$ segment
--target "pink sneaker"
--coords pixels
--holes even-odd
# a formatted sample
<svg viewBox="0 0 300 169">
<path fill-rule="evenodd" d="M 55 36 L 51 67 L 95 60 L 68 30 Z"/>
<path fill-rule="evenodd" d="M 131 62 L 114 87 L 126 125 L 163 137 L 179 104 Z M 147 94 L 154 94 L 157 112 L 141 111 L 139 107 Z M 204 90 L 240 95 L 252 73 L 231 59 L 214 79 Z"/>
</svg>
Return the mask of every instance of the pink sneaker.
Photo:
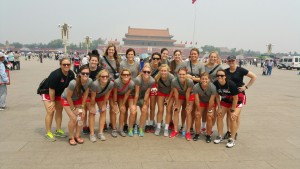
<svg viewBox="0 0 300 169">
<path fill-rule="evenodd" d="M 191 135 L 189 131 L 187 134 L 186 132 L 185 138 L 186 136 L 186 140 L 189 141 L 191 140 Z"/>
<path fill-rule="evenodd" d="M 176 137 L 178 134 L 178 132 L 174 130 L 173 130 L 170 135 L 169 137 L 172 138 Z"/>
</svg>

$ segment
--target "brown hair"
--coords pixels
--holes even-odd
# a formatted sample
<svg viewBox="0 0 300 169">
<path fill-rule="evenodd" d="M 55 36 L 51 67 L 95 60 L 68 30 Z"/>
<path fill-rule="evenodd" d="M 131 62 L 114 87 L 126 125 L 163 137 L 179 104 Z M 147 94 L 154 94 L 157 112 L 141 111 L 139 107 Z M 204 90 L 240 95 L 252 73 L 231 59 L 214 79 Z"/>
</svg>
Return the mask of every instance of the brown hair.
<svg viewBox="0 0 300 169">
<path fill-rule="evenodd" d="M 187 83 L 188 79 L 186 76 L 184 83 L 184 86 L 183 87 L 185 92 L 187 89 Z M 176 73 L 179 73 L 181 71 L 185 71 L 187 74 L 187 69 L 185 68 L 179 68 L 178 72 Z M 178 78 L 178 77 L 177 76 L 177 78 Z"/>
<path fill-rule="evenodd" d="M 105 54 L 103 55 L 108 56 L 108 49 L 112 47 L 114 48 L 114 56 L 113 56 L 115 60 L 116 64 L 116 71 L 119 72 L 120 62 L 119 63 L 118 56 L 116 46 L 113 44 L 109 44 L 106 49 L 105 52 Z"/>
<path fill-rule="evenodd" d="M 75 90 L 74 91 L 77 96 L 81 96 L 82 94 L 81 90 L 83 87 L 81 83 L 81 75 L 78 74 L 76 78 Z M 79 71 L 81 74 L 81 71 L 87 69 L 90 73 L 89 67 L 86 65 L 84 65 L 80 67 Z"/>
<path fill-rule="evenodd" d="M 170 72 L 172 73 L 176 73 L 174 72 L 176 68 L 176 64 L 175 60 L 172 60 L 170 64 Z M 181 56 L 182 52 L 179 50 L 175 50 L 173 54 L 173 58 L 175 54 L 175 53 L 179 52 Z"/>
</svg>

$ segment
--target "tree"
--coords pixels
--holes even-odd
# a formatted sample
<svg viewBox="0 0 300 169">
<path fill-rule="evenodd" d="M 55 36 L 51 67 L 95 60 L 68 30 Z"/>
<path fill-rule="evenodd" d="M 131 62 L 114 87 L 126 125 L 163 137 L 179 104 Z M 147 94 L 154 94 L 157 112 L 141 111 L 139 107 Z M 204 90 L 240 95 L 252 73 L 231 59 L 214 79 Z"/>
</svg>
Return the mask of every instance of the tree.
<svg viewBox="0 0 300 169">
<path fill-rule="evenodd" d="M 16 48 L 22 48 L 23 46 L 24 45 L 18 42 L 12 42 L 14 43 L 10 44 Z"/>
<path fill-rule="evenodd" d="M 50 41 L 47 45 L 48 48 L 63 48 L 64 47 L 61 39 L 58 39 Z"/>
<path fill-rule="evenodd" d="M 105 42 L 105 40 L 101 38 L 99 38 L 97 39 L 92 41 L 91 46 L 90 44 L 90 49 L 93 50 L 94 49 L 98 49 L 98 47 L 100 44 L 104 44 Z M 85 45 L 84 45 L 85 47 L 87 46 Z"/>
<path fill-rule="evenodd" d="M 201 48 L 204 53 L 209 52 L 209 53 L 213 51 L 218 51 L 216 52 L 220 53 L 220 49 L 216 47 L 210 45 L 206 45 L 202 47 Z"/>
</svg>

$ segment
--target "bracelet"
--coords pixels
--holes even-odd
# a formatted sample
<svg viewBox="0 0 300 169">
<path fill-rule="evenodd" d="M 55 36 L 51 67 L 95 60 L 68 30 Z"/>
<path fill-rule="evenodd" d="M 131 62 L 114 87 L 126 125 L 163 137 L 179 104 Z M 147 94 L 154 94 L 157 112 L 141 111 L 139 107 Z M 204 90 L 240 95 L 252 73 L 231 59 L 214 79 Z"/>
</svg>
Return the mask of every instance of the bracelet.
<svg viewBox="0 0 300 169">
<path fill-rule="evenodd" d="M 71 109 L 72 111 L 76 110 L 76 107 L 75 107 Z"/>
<path fill-rule="evenodd" d="M 245 86 L 246 89 L 248 89 L 248 86 Z"/>
<path fill-rule="evenodd" d="M 210 110 L 208 112 L 210 113 L 214 110 Z"/>
</svg>

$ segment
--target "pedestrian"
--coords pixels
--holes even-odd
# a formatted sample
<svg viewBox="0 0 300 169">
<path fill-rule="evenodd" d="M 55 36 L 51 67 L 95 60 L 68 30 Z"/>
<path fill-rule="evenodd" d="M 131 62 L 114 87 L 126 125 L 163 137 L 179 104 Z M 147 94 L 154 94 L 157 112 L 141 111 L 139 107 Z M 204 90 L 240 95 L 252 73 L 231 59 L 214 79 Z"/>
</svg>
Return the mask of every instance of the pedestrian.
<svg viewBox="0 0 300 169">
<path fill-rule="evenodd" d="M 7 83 L 9 82 L 9 79 L 5 71 L 6 70 L 3 61 L 4 63 L 5 57 L 4 53 L 0 52 L 0 111 L 1 111 L 5 110 L 6 106 L 7 87 Z"/>
<path fill-rule="evenodd" d="M 273 63 L 274 65 L 272 58 L 267 64 L 267 75 L 271 76 L 272 71 L 273 67 Z"/>
<path fill-rule="evenodd" d="M 20 55 L 18 51 L 15 51 L 15 56 L 14 54 L 15 60 L 15 64 L 16 68 L 14 69 L 19 70 L 20 70 Z"/>
</svg>

